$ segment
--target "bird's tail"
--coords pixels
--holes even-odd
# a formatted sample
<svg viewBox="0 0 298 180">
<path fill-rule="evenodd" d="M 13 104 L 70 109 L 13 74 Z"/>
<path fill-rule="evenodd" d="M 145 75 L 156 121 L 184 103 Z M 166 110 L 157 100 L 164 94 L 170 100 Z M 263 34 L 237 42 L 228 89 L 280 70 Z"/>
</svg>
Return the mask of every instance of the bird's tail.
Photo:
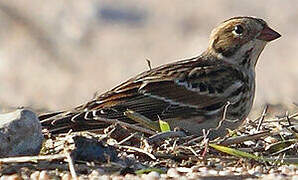
<svg viewBox="0 0 298 180">
<path fill-rule="evenodd" d="M 55 112 L 43 114 L 39 115 L 39 119 L 41 123 L 43 129 L 46 129 L 53 134 L 66 133 L 70 131 L 70 130 L 75 131 L 80 131 L 89 130 L 87 131 L 93 130 L 97 130 L 102 129 L 108 126 L 109 124 L 100 121 L 94 120 L 86 120 L 85 117 L 86 112 L 76 112 L 62 111 L 60 112 Z"/>
<path fill-rule="evenodd" d="M 43 129 L 46 129 L 53 134 L 63 133 L 67 133 L 71 130 L 76 131 L 82 131 L 87 130 L 100 129 L 104 128 L 108 126 L 108 124 L 103 122 L 97 121 L 91 118 L 87 118 L 89 112 L 83 110 L 83 105 L 82 105 L 68 111 L 65 111 L 53 112 L 41 114 L 38 116 L 41 123 Z"/>
</svg>

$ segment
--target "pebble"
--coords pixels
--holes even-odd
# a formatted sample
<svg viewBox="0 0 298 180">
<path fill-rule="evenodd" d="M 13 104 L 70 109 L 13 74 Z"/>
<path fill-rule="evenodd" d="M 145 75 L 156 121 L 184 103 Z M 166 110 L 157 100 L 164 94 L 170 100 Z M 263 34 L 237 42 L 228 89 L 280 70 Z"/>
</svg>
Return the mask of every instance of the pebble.
<svg viewBox="0 0 298 180">
<path fill-rule="evenodd" d="M 61 179 L 64 180 L 71 180 L 72 179 L 72 175 L 71 177 L 70 173 L 66 173 L 62 175 Z"/>
<path fill-rule="evenodd" d="M 185 175 L 189 178 L 187 179 L 197 179 L 195 180 L 200 179 L 201 176 L 197 173 L 187 173 L 187 175 Z"/>
<path fill-rule="evenodd" d="M 178 167 L 176 168 L 175 168 L 178 172 L 183 173 L 192 172 L 193 169 L 184 167 Z"/>
<path fill-rule="evenodd" d="M 103 175 L 97 180 L 111 180 L 111 177 L 108 175 Z"/>
<path fill-rule="evenodd" d="M 194 166 L 192 167 L 191 168 L 191 172 L 198 172 L 199 171 L 199 167 L 198 166 Z"/>
<path fill-rule="evenodd" d="M 255 145 L 255 142 L 251 141 L 246 141 L 242 144 L 248 145 L 246 146 L 250 146 Z"/>
<path fill-rule="evenodd" d="M 211 169 L 207 172 L 211 175 L 218 175 L 218 171 L 214 170 L 215 169 Z"/>
<path fill-rule="evenodd" d="M 29 110 L 25 109 L 17 109 L 16 111 L 4 114 L 0 114 L 0 157 L 22 156 L 27 155 L 37 155 L 40 151 L 42 143 L 43 138 L 41 125 L 39 120 L 35 113 Z"/>
<path fill-rule="evenodd" d="M 12 175 L 2 176 L 0 179 L 1 180 L 22 180 L 22 179 L 18 174 L 14 174 Z"/>
<path fill-rule="evenodd" d="M 50 178 L 47 172 L 48 171 L 42 170 L 44 171 L 41 171 L 39 176 L 39 180 L 50 180 Z"/>
<path fill-rule="evenodd" d="M 161 174 L 160 176 L 162 177 L 159 179 L 167 179 L 168 177 L 168 175 L 166 174 Z"/>
<path fill-rule="evenodd" d="M 278 140 L 277 139 L 270 136 L 269 136 L 265 138 L 264 141 L 271 144 L 274 143 L 278 142 Z"/>
<path fill-rule="evenodd" d="M 269 175 L 264 175 L 262 178 L 262 180 L 277 180 L 276 177 L 276 175 L 272 174 L 267 174 Z"/>
<path fill-rule="evenodd" d="M 275 172 L 275 171 L 272 167 L 269 171 L 269 174 L 274 174 Z"/>
<path fill-rule="evenodd" d="M 40 172 L 41 171 L 35 171 L 37 172 L 33 172 L 30 176 L 30 179 L 35 180 L 39 180 Z"/>
<path fill-rule="evenodd" d="M 176 179 L 183 180 L 189 180 L 189 178 L 185 176 L 181 176 L 178 178 Z"/>
<path fill-rule="evenodd" d="M 180 175 L 176 168 L 169 168 L 167 172 L 167 174 L 169 177 L 176 178 L 180 176 Z"/>
<path fill-rule="evenodd" d="M 233 170 L 237 172 L 242 172 L 243 171 L 243 167 L 237 167 Z"/>
<path fill-rule="evenodd" d="M 223 170 L 223 165 L 221 164 L 216 164 L 215 167 L 216 170 Z"/>
<path fill-rule="evenodd" d="M 197 169 L 201 172 L 207 172 L 208 170 L 208 168 L 206 167 L 201 167 Z"/>
<path fill-rule="evenodd" d="M 143 178 L 140 178 L 137 176 L 132 174 L 126 174 L 124 177 L 125 180 L 136 180 L 136 179 L 143 179 Z M 143 175 L 146 175 L 146 174 L 143 174 L 141 175 L 143 177 Z M 145 177 L 144 178 L 145 178 Z"/>
<path fill-rule="evenodd" d="M 158 172 L 154 171 L 151 172 L 147 174 L 149 175 L 146 175 L 154 179 L 159 179 L 160 178 L 160 174 Z"/>
<path fill-rule="evenodd" d="M 263 173 L 263 167 L 259 166 L 256 166 L 255 169 L 256 172 Z"/>
<path fill-rule="evenodd" d="M 124 180 L 124 176 L 112 176 L 112 180 Z"/>
<path fill-rule="evenodd" d="M 221 176 L 233 175 L 233 172 L 231 171 L 220 171 L 219 170 L 218 175 Z"/>
<path fill-rule="evenodd" d="M 100 141 L 96 138 L 88 138 L 83 136 L 77 135 L 73 137 L 72 137 L 75 147 L 71 152 L 71 156 L 75 161 L 79 160 L 84 161 L 91 161 L 103 163 L 103 162 L 107 162 L 108 160 L 114 162 L 118 161 L 118 155 L 116 149 L 112 146 L 107 145 L 104 141 Z"/>
<path fill-rule="evenodd" d="M 262 172 L 258 171 L 254 168 L 255 169 L 251 169 L 247 171 L 248 173 L 248 174 L 260 177 L 262 174 Z"/>
<path fill-rule="evenodd" d="M 99 168 L 99 169 L 94 170 L 88 175 L 89 179 L 91 177 L 97 177 L 103 175 L 104 175 L 105 171 L 104 170 Z"/>
</svg>

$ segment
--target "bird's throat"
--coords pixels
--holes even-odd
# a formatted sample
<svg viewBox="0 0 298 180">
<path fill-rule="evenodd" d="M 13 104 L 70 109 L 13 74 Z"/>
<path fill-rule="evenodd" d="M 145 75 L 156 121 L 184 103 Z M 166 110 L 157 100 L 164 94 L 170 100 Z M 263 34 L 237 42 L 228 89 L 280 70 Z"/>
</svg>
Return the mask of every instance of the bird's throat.
<svg viewBox="0 0 298 180">
<path fill-rule="evenodd" d="M 216 57 L 230 64 L 238 65 L 245 68 L 253 67 L 254 68 L 256 66 L 258 59 L 266 44 L 266 42 L 258 40 L 255 40 L 248 43 L 244 44 L 240 47 L 236 49 L 233 50 L 235 50 L 232 55 L 230 53 L 229 56 L 225 56 L 225 54 L 221 53 L 216 53 Z"/>
</svg>

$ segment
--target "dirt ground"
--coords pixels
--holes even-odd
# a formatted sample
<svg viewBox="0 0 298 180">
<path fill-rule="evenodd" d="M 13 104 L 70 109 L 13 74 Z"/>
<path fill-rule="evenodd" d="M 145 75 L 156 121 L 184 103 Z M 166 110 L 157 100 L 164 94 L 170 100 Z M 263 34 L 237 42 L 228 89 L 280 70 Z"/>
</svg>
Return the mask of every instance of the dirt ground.
<svg viewBox="0 0 298 180">
<path fill-rule="evenodd" d="M 57 0 L 45 1 L 31 0 L 23 1 L 12 0 L 0 2 L 0 83 L 0 108 L 22 106 L 40 109 L 55 110 L 69 108 L 91 99 L 95 91 L 104 92 L 132 76 L 148 68 L 145 60 L 149 59 L 154 66 L 180 59 L 195 56 L 202 52 L 207 47 L 208 37 L 212 28 L 225 19 L 238 15 L 255 16 L 265 19 L 270 26 L 282 34 L 281 38 L 269 44 L 261 55 L 257 68 L 257 93 L 255 107 L 258 108 L 265 103 L 286 105 L 291 108 L 294 102 L 298 102 L 298 63 L 297 59 L 298 25 L 298 2 L 274 0 L 269 1 L 250 0 L 210 1 L 206 0 L 198 1 L 191 0 L 187 1 L 175 0 L 157 1 L 159 0 L 145 1 L 130 0 L 126 1 L 93 0 L 89 1 L 65 1 Z"/>
</svg>

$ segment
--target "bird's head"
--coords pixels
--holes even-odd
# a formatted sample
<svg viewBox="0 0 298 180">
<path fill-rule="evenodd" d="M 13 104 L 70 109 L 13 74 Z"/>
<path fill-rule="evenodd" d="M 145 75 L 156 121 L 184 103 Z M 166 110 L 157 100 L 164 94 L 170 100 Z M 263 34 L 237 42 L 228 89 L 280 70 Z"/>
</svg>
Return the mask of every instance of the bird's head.
<svg viewBox="0 0 298 180">
<path fill-rule="evenodd" d="M 219 58 L 221 58 L 236 64 L 243 64 L 243 58 L 248 58 L 250 65 L 255 65 L 260 54 L 265 46 L 267 42 L 274 40 L 280 37 L 281 35 L 275 31 L 270 28 L 264 20 L 258 18 L 250 17 L 234 17 L 223 22 L 217 27 L 211 33 L 208 51 L 215 55 Z"/>
</svg>

